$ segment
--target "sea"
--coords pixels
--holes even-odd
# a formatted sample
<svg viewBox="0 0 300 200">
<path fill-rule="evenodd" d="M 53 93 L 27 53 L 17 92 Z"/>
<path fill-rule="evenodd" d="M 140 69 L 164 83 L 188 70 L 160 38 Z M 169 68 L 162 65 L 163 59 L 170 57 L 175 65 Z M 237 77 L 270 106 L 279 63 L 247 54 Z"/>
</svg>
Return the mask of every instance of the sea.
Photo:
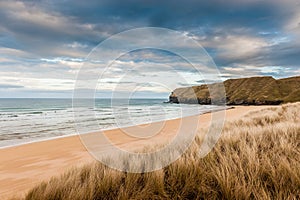
<svg viewBox="0 0 300 200">
<path fill-rule="evenodd" d="M 47 140 L 55 138 L 78 134 L 76 127 L 76 123 L 85 127 L 85 132 L 89 132 L 112 129 L 122 127 L 127 127 L 147 123 L 178 118 L 195 115 L 219 109 L 219 106 L 205 105 L 196 105 L 176 104 L 164 103 L 165 99 L 132 99 L 128 100 L 120 99 L 95 99 L 92 105 L 81 104 L 79 109 L 77 104 L 75 109 L 73 106 L 72 99 L 63 99 L 15 98 L 0 99 L 0 148 L 4 148 L 43 140 Z M 74 112 L 79 112 L 80 109 L 80 114 Z"/>
</svg>

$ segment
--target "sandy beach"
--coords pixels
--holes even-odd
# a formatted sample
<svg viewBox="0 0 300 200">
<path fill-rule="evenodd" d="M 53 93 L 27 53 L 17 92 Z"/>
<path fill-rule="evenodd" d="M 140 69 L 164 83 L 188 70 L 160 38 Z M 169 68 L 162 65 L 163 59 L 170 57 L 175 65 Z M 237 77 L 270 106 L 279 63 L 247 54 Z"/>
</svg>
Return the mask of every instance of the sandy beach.
<svg viewBox="0 0 300 200">
<path fill-rule="evenodd" d="M 32 143 L 3 149 L 0 150 L 0 198 L 3 199 L 15 196 L 24 195 L 27 191 L 40 182 L 49 180 L 52 176 L 56 176 L 73 167 L 85 164 L 94 160 L 92 156 L 87 152 L 78 135 Z M 180 124 L 180 119 L 166 121 L 163 126 L 155 136 L 151 140 L 137 139 L 124 134 L 123 130 L 117 129 L 105 131 L 105 134 L 114 144 L 123 149 L 130 150 L 154 143 L 167 141 L 173 138 Z M 237 119 L 251 111 L 263 109 L 271 106 L 236 106 L 235 108 L 226 110 L 226 121 Z M 199 126 L 204 127 L 209 125 L 211 118 L 211 112 L 197 116 L 192 117 L 197 118 Z M 147 125 L 140 125 L 147 130 Z M 131 130 L 139 127 L 130 127 Z"/>
</svg>

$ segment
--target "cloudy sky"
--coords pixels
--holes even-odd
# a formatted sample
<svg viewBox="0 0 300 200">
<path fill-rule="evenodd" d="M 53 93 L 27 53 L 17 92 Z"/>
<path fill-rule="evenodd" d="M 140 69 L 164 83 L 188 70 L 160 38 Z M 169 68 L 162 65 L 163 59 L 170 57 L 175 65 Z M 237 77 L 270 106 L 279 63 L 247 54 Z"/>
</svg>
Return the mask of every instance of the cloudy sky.
<svg viewBox="0 0 300 200">
<path fill-rule="evenodd" d="M 300 2 L 296 0 L 250 0 L 170 1 L 142 1 L 138 0 L 122 1 L 115 0 L 85 1 L 11 1 L 0 0 L 0 97 L 71 97 L 78 71 L 86 61 L 87 55 L 101 42 L 113 35 L 130 29 L 144 27 L 160 27 L 174 30 L 197 41 L 208 53 L 216 64 L 221 79 L 268 75 L 278 78 L 300 75 Z M 140 49 L 122 56 L 113 62 L 112 66 L 100 80 L 97 89 L 99 97 L 109 97 L 112 90 L 124 91 L 129 88 L 139 92 L 140 96 L 151 97 L 165 97 L 175 87 L 200 84 L 204 81 L 210 82 L 216 80 L 210 77 L 208 69 L 204 77 L 194 72 L 187 61 L 173 53 L 155 49 Z M 105 54 L 115 50 L 118 46 L 111 49 L 106 49 Z M 95 69 L 104 68 L 100 63 Z M 144 39 L 149 39 L 145 34 Z M 173 43 L 182 43 L 177 41 Z"/>
</svg>

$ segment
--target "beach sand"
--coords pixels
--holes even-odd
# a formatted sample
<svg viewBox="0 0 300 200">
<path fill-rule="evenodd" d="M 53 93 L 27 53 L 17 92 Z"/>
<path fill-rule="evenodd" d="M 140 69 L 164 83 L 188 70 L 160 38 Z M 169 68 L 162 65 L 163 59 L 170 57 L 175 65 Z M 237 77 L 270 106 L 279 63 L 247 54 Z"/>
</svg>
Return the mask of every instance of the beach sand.
<svg viewBox="0 0 300 200">
<path fill-rule="evenodd" d="M 52 176 L 56 176 L 73 167 L 83 165 L 95 160 L 87 151 L 84 145 L 82 144 L 79 136 L 76 135 L 67 137 L 38 142 L 2 149 L 0 151 L 0 199 L 9 198 L 14 196 L 18 197 L 24 195 L 30 189 L 40 182 L 49 180 Z M 143 125 L 127 128 L 132 132 L 144 132 L 156 130 L 157 134 L 150 139 L 138 139 L 124 134 L 124 130 L 118 129 L 108 130 L 104 132 L 111 142 L 120 148 L 130 151 L 135 150 L 144 146 L 154 144 L 160 142 L 169 142 L 176 134 L 181 123 L 181 119 L 175 119 L 164 122 L 151 123 L 153 125 Z M 271 106 L 236 106 L 235 108 L 226 110 L 226 121 L 237 119 L 244 115 L 250 111 L 258 110 Z M 197 116 L 189 117 L 197 120 L 199 127 L 203 127 L 208 126 L 211 120 L 211 112 Z M 103 146 L 104 151 L 107 146 Z"/>
</svg>

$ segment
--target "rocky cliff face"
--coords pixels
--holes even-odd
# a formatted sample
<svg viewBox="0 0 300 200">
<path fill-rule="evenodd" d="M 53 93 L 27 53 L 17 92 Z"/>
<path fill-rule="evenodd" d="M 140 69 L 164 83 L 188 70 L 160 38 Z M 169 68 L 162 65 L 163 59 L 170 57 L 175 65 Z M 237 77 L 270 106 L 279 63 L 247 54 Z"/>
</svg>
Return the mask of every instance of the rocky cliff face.
<svg viewBox="0 0 300 200">
<path fill-rule="evenodd" d="M 169 98 L 169 102 L 173 103 L 202 104 L 218 104 L 225 103 L 228 105 L 277 105 L 283 103 L 300 101 L 300 76 L 296 77 L 281 79 L 276 80 L 272 77 L 256 77 L 236 79 L 230 79 L 223 82 L 226 94 L 222 95 L 221 89 L 222 87 L 222 83 L 216 83 L 208 85 L 204 85 L 182 88 L 178 88 L 173 91 Z"/>
</svg>

